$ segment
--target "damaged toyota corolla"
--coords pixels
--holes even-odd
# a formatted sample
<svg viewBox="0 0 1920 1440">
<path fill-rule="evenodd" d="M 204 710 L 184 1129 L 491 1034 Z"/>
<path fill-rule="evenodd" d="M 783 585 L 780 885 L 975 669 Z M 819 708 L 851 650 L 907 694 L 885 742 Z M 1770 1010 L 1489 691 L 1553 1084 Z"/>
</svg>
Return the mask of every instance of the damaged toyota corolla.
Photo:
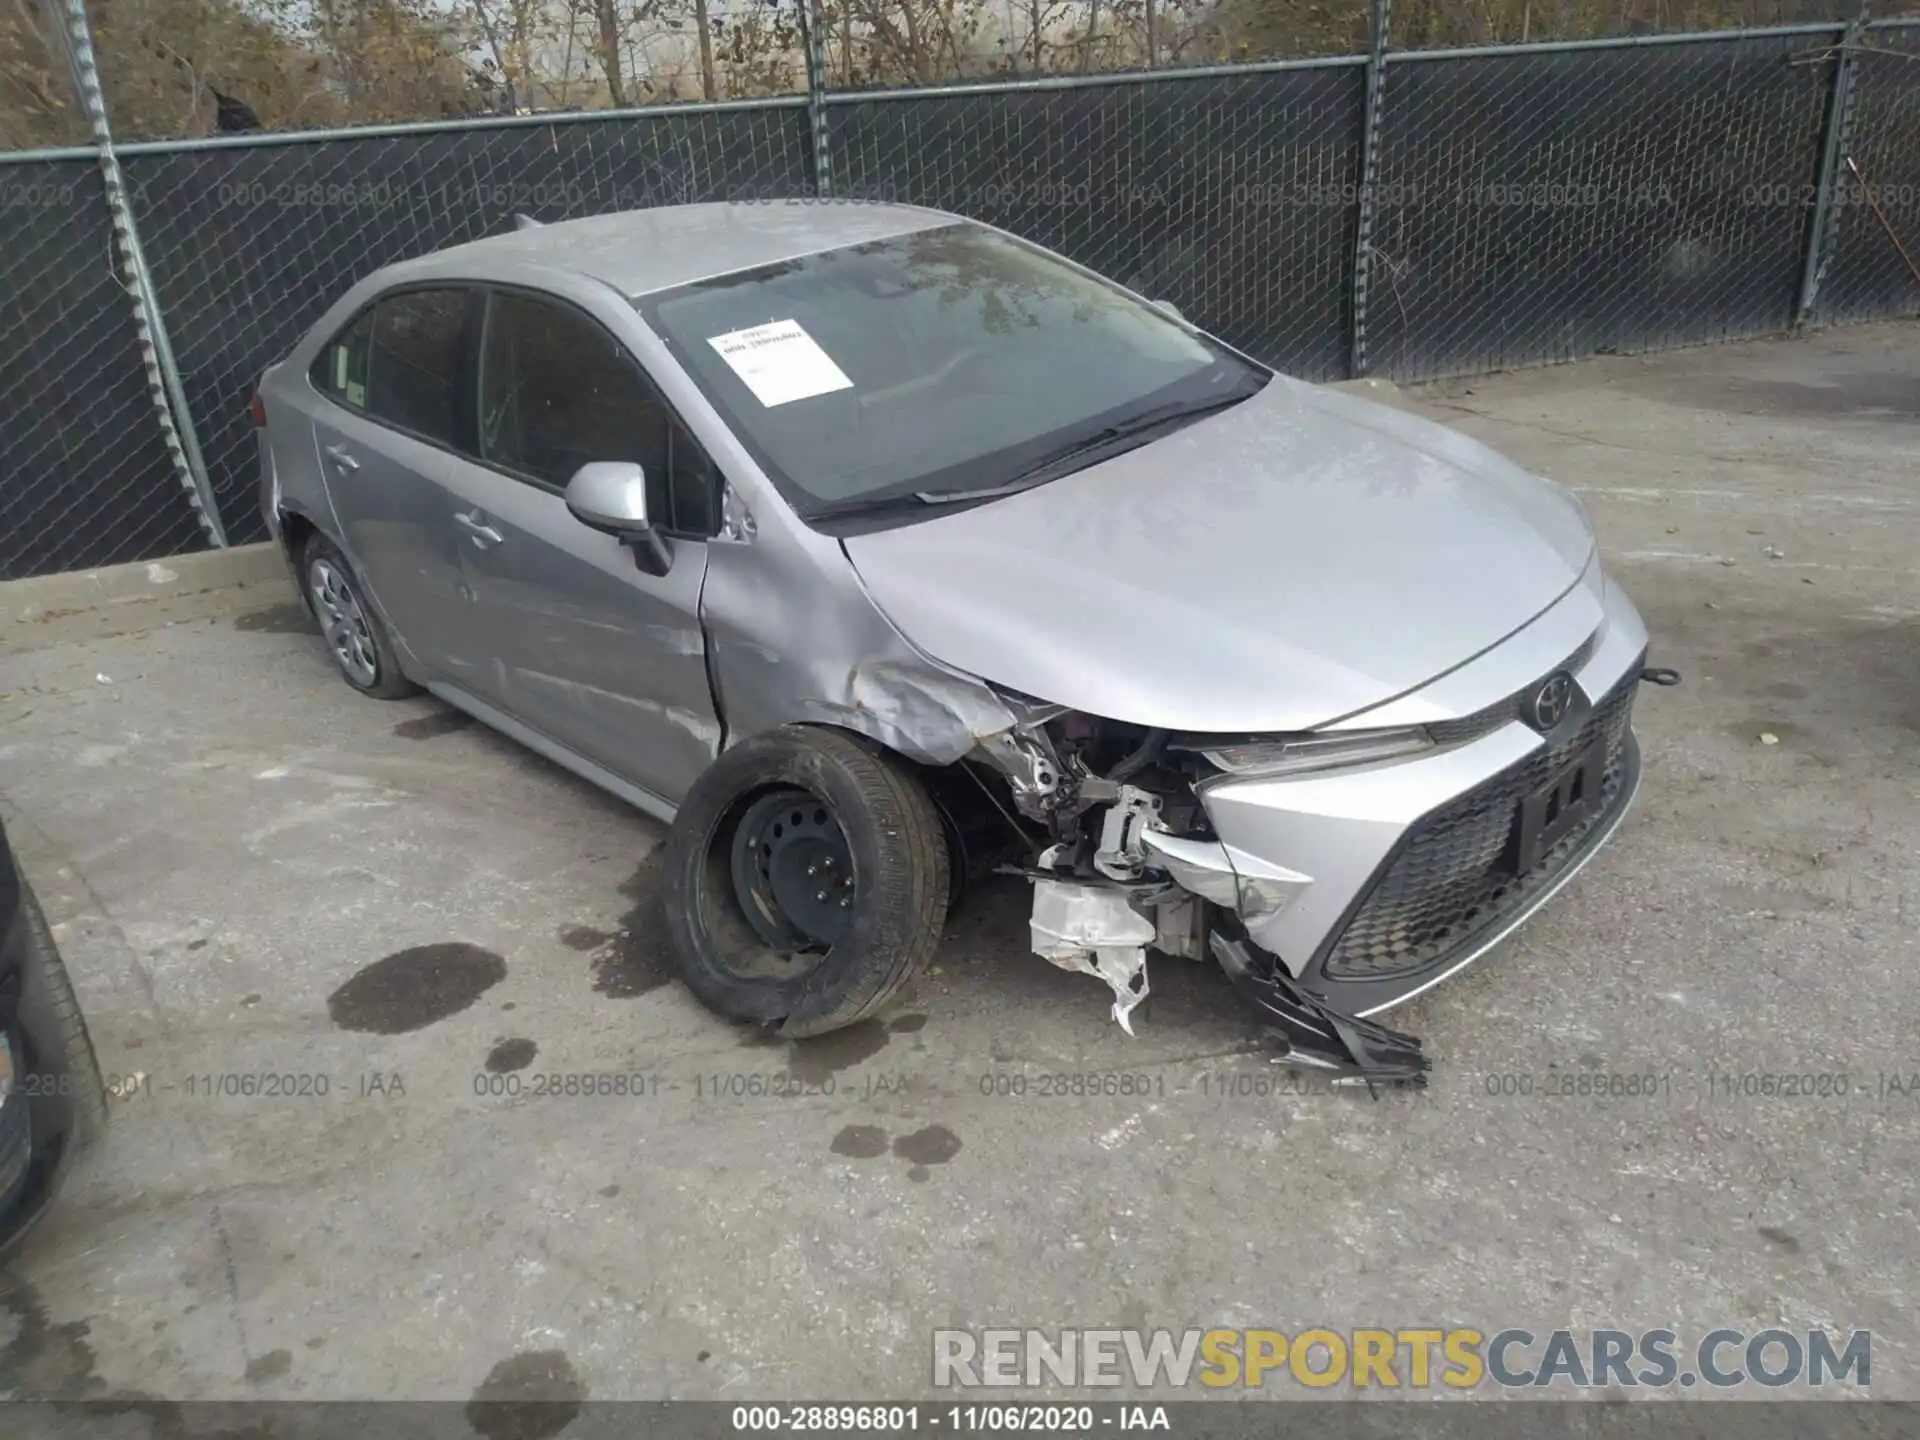
<svg viewBox="0 0 1920 1440">
<path fill-rule="evenodd" d="M 928 209 L 865 205 L 690 205 L 533 226 L 386 268 L 355 286 L 263 380 L 252 411 L 261 433 L 263 507 L 347 682 L 380 698 L 424 688 L 671 824 L 664 874 L 670 942 L 693 993 L 719 1012 L 805 1038 L 870 1015 L 935 952 L 950 902 L 972 876 L 1014 870 L 1032 881 L 1032 946 L 1046 960 L 1105 980 L 1121 1025 L 1148 991 L 1146 952 L 1221 964 L 1299 1064 L 1351 1081 L 1418 1083 L 1429 1065 L 1417 1040 L 1369 1020 L 1476 960 L 1568 881 L 1618 827 L 1640 779 L 1631 713 L 1648 637 L 1631 601 L 1604 574 L 1586 515 L 1572 495 L 1440 425 L 1279 375 L 1151 302 L 1007 233 Z"/>
</svg>

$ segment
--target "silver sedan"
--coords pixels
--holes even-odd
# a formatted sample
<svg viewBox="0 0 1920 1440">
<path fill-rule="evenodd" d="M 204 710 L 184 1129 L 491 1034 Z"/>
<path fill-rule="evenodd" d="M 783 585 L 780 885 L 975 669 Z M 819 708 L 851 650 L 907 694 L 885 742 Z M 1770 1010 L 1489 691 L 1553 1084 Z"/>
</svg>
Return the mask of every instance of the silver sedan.
<svg viewBox="0 0 1920 1440">
<path fill-rule="evenodd" d="M 1418 1082 L 1428 1065 L 1417 1040 L 1367 1019 L 1470 964 L 1567 883 L 1618 827 L 1640 779 L 1630 716 L 1648 639 L 1631 601 L 1604 575 L 1587 518 L 1571 495 L 1446 428 L 1277 374 L 1161 307 L 1007 233 L 934 211 L 890 205 L 689 205 L 529 227 L 382 269 L 340 299 L 258 389 L 262 505 L 349 685 L 380 698 L 427 690 L 672 825 L 666 867 L 668 937 L 692 991 L 720 1013 L 806 1037 L 874 1013 L 935 949 L 949 904 L 969 879 L 997 868 L 1032 880 L 1034 950 L 1105 981 L 1122 1025 L 1148 990 L 1146 952 L 1221 963 L 1303 1064 L 1348 1080 Z"/>
</svg>

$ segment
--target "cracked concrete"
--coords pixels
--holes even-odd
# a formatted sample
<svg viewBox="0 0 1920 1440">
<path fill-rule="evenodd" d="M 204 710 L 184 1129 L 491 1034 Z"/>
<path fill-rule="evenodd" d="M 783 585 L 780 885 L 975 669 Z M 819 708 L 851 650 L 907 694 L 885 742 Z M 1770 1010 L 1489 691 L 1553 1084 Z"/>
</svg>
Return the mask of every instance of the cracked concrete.
<svg viewBox="0 0 1920 1440">
<path fill-rule="evenodd" d="M 588 1397 L 885 1396 L 926 1392 L 934 1325 L 1529 1325 L 1871 1327 L 1876 1395 L 1915 1398 L 1920 1099 L 1882 1086 L 1920 1068 L 1912 927 L 1920 897 L 1920 333 L 1890 325 L 1431 386 L 1402 396 L 1577 490 L 1683 689 L 1642 693 L 1646 789 L 1612 848 L 1501 953 L 1396 1015 L 1436 1057 L 1433 1089 L 1374 1101 L 1277 1084 L 1251 1023 L 1216 970 L 1158 959 L 1133 1042 L 1111 1025 L 1105 988 L 1027 955 L 1022 889 L 992 888 L 955 915 L 938 964 L 880 1020 L 796 1049 L 733 1028 L 700 1009 L 666 971 L 650 928 L 656 825 L 429 700 L 379 705 L 341 686 L 286 593 L 266 584 L 193 597 L 191 605 L 8 627 L 0 656 L 0 803 L 68 955 L 117 1098 L 112 1133 L 0 1286 L 29 1350 L 0 1333 L 0 1389 L 61 1396 L 486 1398 L 535 1373 Z M 1728 1098 L 1713 1075 L 1847 1074 L 1846 1097 Z M 1644 1098 L 1547 1098 L 1550 1077 L 1586 1072 L 1659 1076 Z M 1128 1076 L 1124 1094 L 1042 1094 L 1045 1076 Z"/>
</svg>

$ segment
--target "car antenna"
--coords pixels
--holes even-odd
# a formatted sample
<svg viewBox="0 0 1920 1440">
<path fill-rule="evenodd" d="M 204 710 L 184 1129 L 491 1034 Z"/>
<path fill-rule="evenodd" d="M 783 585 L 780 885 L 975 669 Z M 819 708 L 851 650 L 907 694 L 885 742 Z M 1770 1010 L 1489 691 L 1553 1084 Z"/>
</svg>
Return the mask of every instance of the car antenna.
<svg viewBox="0 0 1920 1440">
<path fill-rule="evenodd" d="M 543 228 L 543 223 L 524 213 L 516 212 L 513 216 L 513 222 L 515 230 L 525 230 L 533 228 Z"/>
</svg>

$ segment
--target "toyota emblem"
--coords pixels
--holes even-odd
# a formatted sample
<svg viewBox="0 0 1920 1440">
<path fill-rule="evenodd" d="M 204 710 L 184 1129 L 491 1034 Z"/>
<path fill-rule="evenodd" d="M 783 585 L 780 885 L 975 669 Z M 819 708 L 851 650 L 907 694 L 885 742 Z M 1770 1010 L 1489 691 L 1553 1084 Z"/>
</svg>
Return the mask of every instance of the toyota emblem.
<svg viewBox="0 0 1920 1440">
<path fill-rule="evenodd" d="M 1548 676 L 1525 702 L 1524 716 L 1531 726 L 1542 733 L 1550 732 L 1566 718 L 1574 699 L 1574 681 L 1567 672 L 1559 671 Z"/>
</svg>

